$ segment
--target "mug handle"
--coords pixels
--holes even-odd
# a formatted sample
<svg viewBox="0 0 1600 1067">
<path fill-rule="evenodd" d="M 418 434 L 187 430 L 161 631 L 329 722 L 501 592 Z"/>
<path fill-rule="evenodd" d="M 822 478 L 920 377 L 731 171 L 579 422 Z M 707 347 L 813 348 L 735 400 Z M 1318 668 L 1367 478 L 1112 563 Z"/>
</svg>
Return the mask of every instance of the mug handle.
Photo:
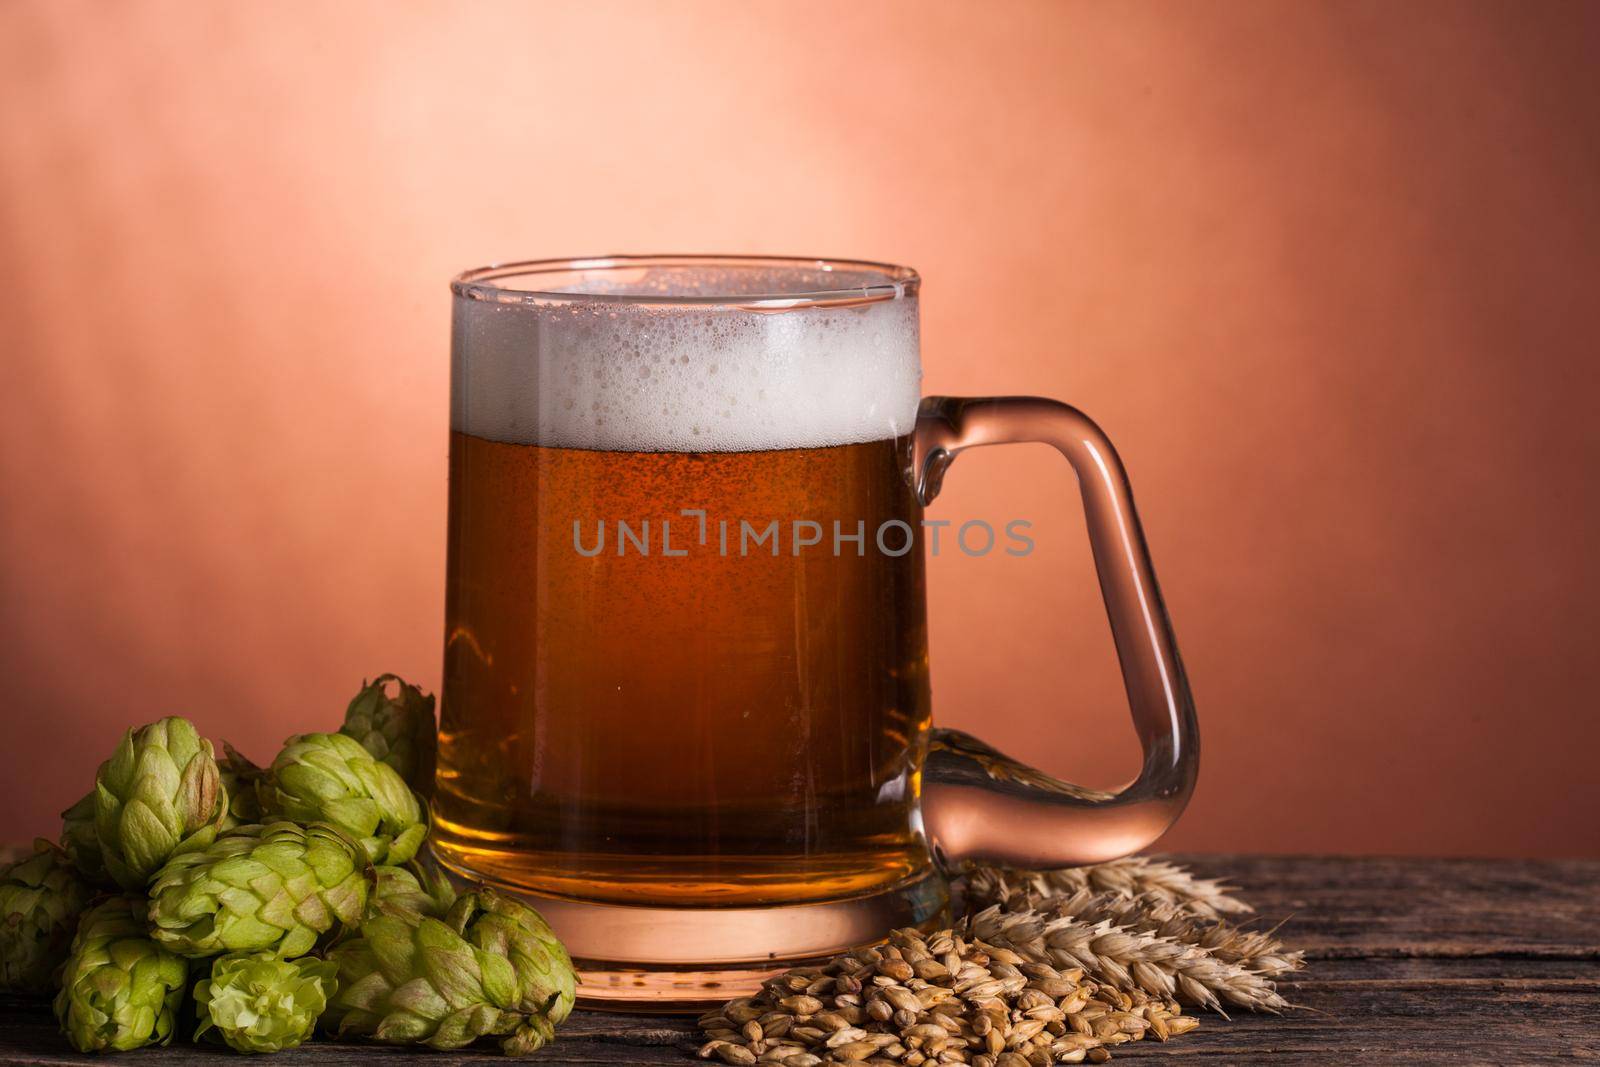
<svg viewBox="0 0 1600 1067">
<path fill-rule="evenodd" d="M 1023 442 L 1050 443 L 1071 463 L 1079 483 L 1097 572 L 1143 757 L 1141 774 L 1115 794 L 1078 787 L 1017 763 L 962 731 L 933 729 L 923 776 L 922 809 L 925 830 L 936 861 L 949 872 L 978 862 L 1028 868 L 1058 868 L 1099 862 L 1137 852 L 1159 838 L 1183 810 L 1194 788 L 1198 767 L 1198 731 L 1192 699 L 1120 460 L 1105 435 L 1087 415 L 1064 403 L 1039 397 L 927 397 L 921 402 L 914 439 L 914 485 L 924 507 L 939 493 L 944 473 L 960 451 L 986 445 Z"/>
</svg>

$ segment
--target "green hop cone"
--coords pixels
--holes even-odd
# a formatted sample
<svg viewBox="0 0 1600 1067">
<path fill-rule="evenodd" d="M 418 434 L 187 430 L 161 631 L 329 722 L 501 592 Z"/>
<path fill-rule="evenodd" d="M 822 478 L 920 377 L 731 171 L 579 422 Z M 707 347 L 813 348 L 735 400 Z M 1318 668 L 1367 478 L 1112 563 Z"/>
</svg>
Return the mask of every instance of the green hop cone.
<svg viewBox="0 0 1600 1067">
<path fill-rule="evenodd" d="M 262 811 L 257 795 L 258 784 L 265 776 L 265 770 L 237 752 L 232 746 L 224 742 L 225 757 L 218 762 L 220 782 L 227 796 L 227 809 L 221 829 L 225 832 L 243 825 L 255 824 L 262 821 Z"/>
<path fill-rule="evenodd" d="M 141 897 L 113 897 L 90 909 L 82 918 L 62 972 L 62 986 L 54 1002 L 55 1015 L 74 1048 L 82 1052 L 125 1051 L 170 1041 L 187 982 L 187 961 L 156 944 L 148 935 L 144 915 L 146 903 Z"/>
<path fill-rule="evenodd" d="M 114 881 L 129 891 L 142 891 L 154 873 L 174 855 L 205 847 L 213 840 L 228 810 L 211 744 L 199 736 L 192 724 L 179 717 L 170 717 L 129 732 L 97 774 L 95 797 L 95 830 L 107 871 Z"/>
<path fill-rule="evenodd" d="M 340 732 L 355 739 L 378 760 L 394 768 L 411 787 L 423 795 L 431 795 L 436 758 L 436 738 L 435 697 L 391 674 L 384 674 L 362 688 L 349 705 Z M 395 687 L 395 695 L 390 695 L 390 683 Z"/>
<path fill-rule="evenodd" d="M 234 953 L 214 959 L 209 976 L 195 983 L 194 994 L 199 1021 L 195 1039 L 214 1029 L 228 1046 L 241 1053 L 270 1053 L 297 1046 L 310 1037 L 331 993 L 337 988 L 335 964 L 312 958 L 285 960 L 267 953 Z"/>
<path fill-rule="evenodd" d="M 269 817 L 279 817 L 303 823 L 318 821 L 330 823 L 360 843 L 373 864 L 402 864 L 414 856 L 427 832 L 418 798 L 394 769 L 374 758 L 360 743 L 343 734 L 312 733 L 291 737 L 272 765 L 260 788 L 262 807 Z"/>
<path fill-rule="evenodd" d="M 484 1036 L 500 1036 L 503 1050 L 514 1055 L 528 1054 L 554 1038 L 554 1029 L 572 1010 L 576 978 L 566 951 L 536 910 L 485 889 L 460 897 L 443 921 L 422 916 L 380 915 L 365 922 L 360 937 L 337 946 L 329 956 L 339 967 L 340 987 L 323 1022 L 341 1036 L 364 1036 L 388 1043 L 425 1045 L 439 1049 L 461 1048 Z"/>
<path fill-rule="evenodd" d="M 92 885 L 99 886 L 115 885 L 107 872 L 95 827 L 95 792 L 91 791 L 62 813 L 63 826 L 60 844 L 80 874 Z"/>
<path fill-rule="evenodd" d="M 48 841 L 36 840 L 34 854 L 0 869 L 0 988 L 19 991 L 37 991 L 48 987 L 55 969 L 67 955 L 78 920 L 93 892 L 63 851 Z"/>
<path fill-rule="evenodd" d="M 405 917 L 414 915 L 443 918 L 455 901 L 456 895 L 450 883 L 435 866 L 414 861 L 406 866 L 380 866 L 375 868 L 376 882 L 369 898 L 369 915 L 386 914 Z"/>
<path fill-rule="evenodd" d="M 345 924 L 357 924 L 365 911 L 371 870 L 360 847 L 332 827 L 278 822 L 241 827 L 222 836 L 203 851 L 180 854 L 160 871 L 150 890 L 149 918 L 153 939 L 174 953 L 195 958 L 230 952 L 266 951 L 288 959 L 310 951 L 321 936 Z"/>
<path fill-rule="evenodd" d="M 527 1009 L 541 1012 L 544 1027 L 520 1030 L 502 1045 L 508 1053 L 523 1054 L 534 1050 L 553 1037 L 553 1028 L 569 1016 L 574 1006 L 577 976 L 565 947 L 537 909 L 486 888 L 459 898 L 447 917 L 475 946 L 507 957 L 512 963 L 521 989 L 520 1002 Z"/>
</svg>

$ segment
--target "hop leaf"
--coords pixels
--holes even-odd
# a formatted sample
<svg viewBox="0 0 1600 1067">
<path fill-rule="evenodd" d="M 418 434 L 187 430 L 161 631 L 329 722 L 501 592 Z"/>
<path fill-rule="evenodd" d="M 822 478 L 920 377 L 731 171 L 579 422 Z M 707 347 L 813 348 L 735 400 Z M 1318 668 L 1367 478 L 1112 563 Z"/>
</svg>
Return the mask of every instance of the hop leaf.
<svg viewBox="0 0 1600 1067">
<path fill-rule="evenodd" d="M 130 891 L 143 891 L 153 873 L 175 855 L 207 846 L 214 838 L 228 810 L 211 744 L 200 737 L 191 722 L 172 716 L 127 733 L 113 755 L 98 770 L 95 793 L 95 830 L 106 870 L 115 882 Z"/>
<path fill-rule="evenodd" d="M 384 674 L 365 686 L 350 702 L 340 732 L 355 739 L 378 760 L 394 768 L 412 788 L 425 795 L 432 792 L 436 754 L 435 697 L 391 674 Z M 390 682 L 394 684 L 395 694 L 390 696 Z"/>
<path fill-rule="evenodd" d="M 91 791 L 62 813 L 63 823 L 61 845 L 69 859 L 87 882 L 96 886 L 110 886 L 115 884 L 107 872 L 95 827 L 95 792 Z"/>
<path fill-rule="evenodd" d="M 373 864 L 401 864 L 413 857 L 427 833 L 418 799 L 395 770 L 375 759 L 360 743 L 343 734 L 313 733 L 291 737 L 272 765 L 259 791 L 263 808 L 268 815 L 303 823 L 319 821 L 331 824 L 360 843 Z"/>
<path fill-rule="evenodd" d="M 63 851 L 45 840 L 36 840 L 34 854 L 0 869 L 0 988 L 34 991 L 47 987 L 56 967 L 66 958 L 79 917 L 93 894 Z"/>
<path fill-rule="evenodd" d="M 320 936 L 343 924 L 359 923 L 368 897 L 370 870 L 360 847 L 330 826 L 315 824 L 305 827 L 285 822 L 241 827 L 221 837 L 203 851 L 181 854 L 160 871 L 150 890 L 149 918 L 154 939 L 173 952 L 195 958 L 240 951 L 265 951 L 287 958 L 310 952 Z"/>
<path fill-rule="evenodd" d="M 500 1036 L 505 1052 L 523 1055 L 552 1040 L 555 1028 L 572 1010 L 576 979 L 567 952 L 536 910 L 486 888 L 459 898 L 443 921 L 421 916 L 380 915 L 365 922 L 360 937 L 337 946 L 329 956 L 339 967 L 340 988 L 324 1021 L 341 1036 L 356 1035 L 391 1043 L 417 1043 L 440 1049 L 460 1048 L 483 1036 Z"/>
<path fill-rule="evenodd" d="M 113 897 L 89 910 L 82 918 L 62 973 L 62 987 L 53 1004 L 57 1019 L 74 1048 L 82 1052 L 125 1051 L 170 1041 L 187 980 L 187 961 L 156 944 L 147 934 L 144 916 L 146 902 L 140 897 Z"/>
<path fill-rule="evenodd" d="M 337 987 L 335 964 L 315 959 L 283 960 L 269 953 L 236 953 L 218 957 L 212 964 L 209 977 L 196 982 L 194 993 L 199 1019 L 196 1040 L 214 1028 L 228 1046 L 242 1053 L 273 1052 L 299 1045 L 310 1036 L 330 996 Z"/>
</svg>

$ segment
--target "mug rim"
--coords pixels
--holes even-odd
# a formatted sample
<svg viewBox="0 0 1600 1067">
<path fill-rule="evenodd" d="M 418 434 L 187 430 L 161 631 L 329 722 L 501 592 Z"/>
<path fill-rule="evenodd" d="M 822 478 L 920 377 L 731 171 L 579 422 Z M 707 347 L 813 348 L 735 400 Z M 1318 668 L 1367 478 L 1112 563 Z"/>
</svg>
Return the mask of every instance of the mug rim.
<svg viewBox="0 0 1600 1067">
<path fill-rule="evenodd" d="M 884 262 L 847 258 L 763 255 L 688 254 L 617 254 L 597 257 L 548 258 L 498 262 L 460 272 L 449 282 L 453 294 L 459 298 L 504 303 L 566 304 L 618 304 L 672 306 L 719 306 L 754 310 L 777 311 L 819 306 L 838 307 L 914 297 L 920 288 L 920 277 L 913 268 Z M 750 292 L 640 293 L 589 292 L 540 287 L 539 282 L 527 287 L 502 284 L 506 279 L 579 274 L 657 267 L 714 267 L 735 270 L 794 271 L 797 275 L 848 271 L 877 277 L 868 284 L 828 288 L 810 286 L 782 292 Z"/>
</svg>

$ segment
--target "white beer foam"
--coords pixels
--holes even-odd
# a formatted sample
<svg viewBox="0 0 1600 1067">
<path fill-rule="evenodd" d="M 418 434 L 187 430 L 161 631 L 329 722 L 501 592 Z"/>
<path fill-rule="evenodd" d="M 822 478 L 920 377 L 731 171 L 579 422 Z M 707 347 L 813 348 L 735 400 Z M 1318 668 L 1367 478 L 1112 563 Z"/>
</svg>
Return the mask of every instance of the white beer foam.
<svg viewBox="0 0 1600 1067">
<path fill-rule="evenodd" d="M 809 307 L 766 313 L 726 307 L 641 305 L 611 302 L 531 303 L 457 298 L 453 328 L 452 428 L 490 440 L 609 451 L 750 451 L 832 446 L 898 437 L 912 431 L 921 390 L 916 297 L 909 296 L 846 308 Z"/>
</svg>

